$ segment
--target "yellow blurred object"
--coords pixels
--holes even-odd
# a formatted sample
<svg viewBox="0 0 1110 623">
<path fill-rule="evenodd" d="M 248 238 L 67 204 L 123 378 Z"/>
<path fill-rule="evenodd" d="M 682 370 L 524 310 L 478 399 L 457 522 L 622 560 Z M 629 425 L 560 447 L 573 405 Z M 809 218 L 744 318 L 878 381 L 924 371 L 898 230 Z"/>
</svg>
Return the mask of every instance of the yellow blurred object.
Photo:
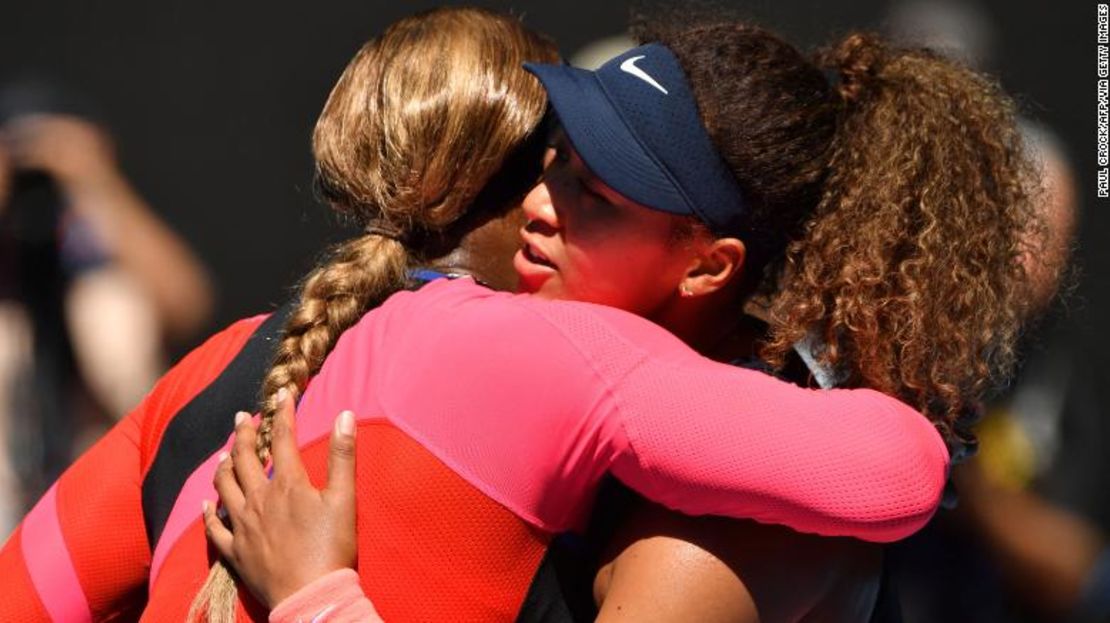
<svg viewBox="0 0 1110 623">
<path fill-rule="evenodd" d="M 1026 432 L 1005 406 L 991 409 L 978 427 L 979 451 L 976 459 L 980 464 L 984 476 L 995 484 L 1010 490 L 1019 490 L 1027 488 L 1035 475 L 1036 457 L 1034 446 Z"/>
</svg>

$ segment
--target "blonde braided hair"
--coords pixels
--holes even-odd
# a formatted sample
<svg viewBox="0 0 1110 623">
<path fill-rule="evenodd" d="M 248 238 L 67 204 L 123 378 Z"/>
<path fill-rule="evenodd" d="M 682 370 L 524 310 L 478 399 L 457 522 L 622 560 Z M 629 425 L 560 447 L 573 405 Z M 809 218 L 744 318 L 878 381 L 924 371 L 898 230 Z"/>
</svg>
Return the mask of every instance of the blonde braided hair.
<svg viewBox="0 0 1110 623">
<path fill-rule="evenodd" d="M 268 459 L 277 390 L 284 388 L 299 394 L 320 367 L 342 333 L 390 295 L 406 286 L 408 272 L 426 255 L 413 241 L 444 231 L 464 217 L 478 196 L 537 127 L 547 105 L 542 86 L 521 67 L 525 61 L 558 62 L 557 50 L 550 41 L 526 29 L 514 18 L 475 8 L 442 8 L 400 20 L 357 52 L 332 91 L 314 130 L 313 142 L 318 188 L 335 210 L 370 226 L 365 234 L 335 246 L 328 259 L 304 278 L 298 307 L 287 320 L 275 359 L 263 382 L 257 452 L 262 461 Z M 226 565 L 217 560 L 190 610 L 189 620 L 235 621 L 238 586 Z M 390 229 L 399 235 L 382 235 Z"/>
</svg>

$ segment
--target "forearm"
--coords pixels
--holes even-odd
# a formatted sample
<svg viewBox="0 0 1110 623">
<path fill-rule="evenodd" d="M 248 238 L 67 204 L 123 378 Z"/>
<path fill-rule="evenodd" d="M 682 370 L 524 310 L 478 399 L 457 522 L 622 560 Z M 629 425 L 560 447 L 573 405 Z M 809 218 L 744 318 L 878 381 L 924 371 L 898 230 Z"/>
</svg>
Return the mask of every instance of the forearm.
<svg viewBox="0 0 1110 623">
<path fill-rule="evenodd" d="M 692 564 L 704 566 L 698 573 L 681 574 L 691 570 L 684 566 L 678 575 L 673 575 L 674 565 L 665 565 L 664 569 L 653 571 L 646 565 L 639 565 L 622 574 L 601 605 L 597 620 L 602 623 L 639 622 L 645 621 L 672 622 L 693 620 L 726 623 L 758 623 L 759 618 L 751 598 L 739 580 L 718 561 L 706 554 Z M 303 587 L 277 605 L 269 615 L 269 623 L 379 623 L 384 621 L 360 587 L 357 572 L 348 569 L 330 573 Z M 697 594 L 678 589 L 675 584 L 685 579 L 681 586 L 691 590 L 697 584 Z M 709 594 L 713 599 L 698 598 Z M 710 568 L 716 562 L 720 568 Z"/>
<path fill-rule="evenodd" d="M 626 422 L 629 450 L 613 466 L 612 473 L 651 500 L 690 515 L 715 514 L 785 525 L 799 531 L 829 536 L 848 536 L 881 543 L 904 538 L 924 525 L 936 510 L 945 483 L 948 455 L 940 435 L 924 417 L 892 398 L 867 390 L 804 390 L 752 371 L 689 365 L 680 370 L 648 363 L 630 377 L 630 389 L 622 394 L 622 419 Z M 663 390 L 648 396 L 635 388 L 659 386 L 665 380 L 684 391 Z"/>
<path fill-rule="evenodd" d="M 181 337 L 198 329 L 210 313 L 213 301 L 210 283 L 202 265 L 181 239 L 155 215 L 126 179 L 114 172 L 105 172 L 95 177 L 68 184 L 67 193 L 77 212 L 88 221 L 96 237 L 120 266 L 134 276 L 153 300 L 168 334 L 173 337 Z"/>
<path fill-rule="evenodd" d="M 269 617 L 270 623 L 301 623 L 307 621 L 318 623 L 378 623 L 383 621 L 361 589 L 356 571 L 349 569 L 344 569 L 322 576 L 285 599 L 274 608 Z"/>
<path fill-rule="evenodd" d="M 151 388 L 164 370 L 162 355 L 162 328 L 151 301 L 139 288 L 132 276 L 115 266 L 82 272 L 66 292 L 66 321 L 74 348 L 74 356 L 83 378 L 98 400 L 115 420 L 122 417 L 137 404 Z"/>
</svg>

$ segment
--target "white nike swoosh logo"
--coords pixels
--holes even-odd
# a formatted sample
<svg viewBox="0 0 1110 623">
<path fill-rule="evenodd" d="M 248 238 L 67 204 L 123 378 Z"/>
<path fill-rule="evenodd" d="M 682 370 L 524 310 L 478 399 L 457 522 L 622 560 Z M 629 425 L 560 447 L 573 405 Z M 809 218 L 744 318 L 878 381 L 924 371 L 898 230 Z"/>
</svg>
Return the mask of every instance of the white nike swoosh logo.
<svg viewBox="0 0 1110 623">
<path fill-rule="evenodd" d="M 653 78 L 636 65 L 635 62 L 645 57 L 641 55 L 628 58 L 619 65 L 621 70 L 642 80 L 665 94 L 669 94 L 668 91 Z"/>
</svg>

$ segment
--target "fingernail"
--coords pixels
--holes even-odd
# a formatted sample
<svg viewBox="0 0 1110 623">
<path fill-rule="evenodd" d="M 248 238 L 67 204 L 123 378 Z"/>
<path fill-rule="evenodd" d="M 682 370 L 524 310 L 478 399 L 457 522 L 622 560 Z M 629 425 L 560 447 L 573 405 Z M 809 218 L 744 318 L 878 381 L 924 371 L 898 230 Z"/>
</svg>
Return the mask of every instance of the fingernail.
<svg viewBox="0 0 1110 623">
<path fill-rule="evenodd" d="M 337 421 L 337 430 L 340 435 L 349 436 L 354 434 L 355 427 L 354 414 L 350 411 L 344 411 L 339 414 Z"/>
<path fill-rule="evenodd" d="M 284 403 L 288 395 L 286 388 L 282 387 L 277 392 L 275 398 L 278 405 L 280 405 Z"/>
<path fill-rule="evenodd" d="M 237 427 L 241 425 L 249 416 L 249 414 L 245 412 L 241 411 L 236 413 L 235 418 L 235 426 Z"/>
<path fill-rule="evenodd" d="M 202 514 L 206 516 L 209 512 L 210 504 L 207 500 L 203 500 L 202 503 Z"/>
<path fill-rule="evenodd" d="M 218 458 L 218 462 L 221 463 L 226 460 L 229 456 L 229 455 L 225 450 L 224 452 L 220 452 L 217 458 Z"/>
</svg>

